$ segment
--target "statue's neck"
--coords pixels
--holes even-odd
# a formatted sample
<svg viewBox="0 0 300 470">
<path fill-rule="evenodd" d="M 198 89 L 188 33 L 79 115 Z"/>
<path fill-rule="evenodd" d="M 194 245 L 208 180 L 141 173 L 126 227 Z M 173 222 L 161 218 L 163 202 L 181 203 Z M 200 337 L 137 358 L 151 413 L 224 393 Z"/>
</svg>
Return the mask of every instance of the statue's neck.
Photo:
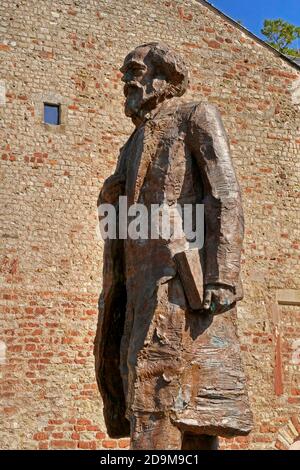
<svg viewBox="0 0 300 470">
<path fill-rule="evenodd" d="M 153 119 L 158 113 L 164 105 L 166 102 L 166 100 L 163 101 L 158 103 L 155 107 L 151 108 L 147 108 L 141 109 L 137 116 L 135 115 L 131 117 L 133 123 L 136 127 L 140 127 L 142 125 L 148 120 Z"/>
</svg>

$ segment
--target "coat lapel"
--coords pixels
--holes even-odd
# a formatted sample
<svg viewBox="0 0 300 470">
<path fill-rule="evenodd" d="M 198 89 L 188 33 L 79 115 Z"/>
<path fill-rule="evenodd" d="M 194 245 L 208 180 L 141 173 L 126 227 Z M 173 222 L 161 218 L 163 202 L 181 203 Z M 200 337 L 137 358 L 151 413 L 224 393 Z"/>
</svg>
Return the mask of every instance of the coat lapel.
<svg viewBox="0 0 300 470">
<path fill-rule="evenodd" d="M 159 140 L 159 133 L 155 132 L 156 128 L 156 122 L 148 120 L 140 129 L 138 129 L 128 150 L 129 152 L 128 159 L 126 185 L 126 193 L 128 197 L 128 202 L 130 205 L 137 202 L 149 167 L 156 153 Z"/>
<path fill-rule="evenodd" d="M 159 144 L 163 137 L 170 123 L 170 114 L 167 110 L 162 109 L 149 113 L 149 119 L 137 130 L 130 147 L 129 152 L 129 163 L 127 167 L 127 193 L 129 205 L 138 201 L 149 167 L 157 154 Z M 171 111 L 172 116 L 175 111 Z"/>
</svg>

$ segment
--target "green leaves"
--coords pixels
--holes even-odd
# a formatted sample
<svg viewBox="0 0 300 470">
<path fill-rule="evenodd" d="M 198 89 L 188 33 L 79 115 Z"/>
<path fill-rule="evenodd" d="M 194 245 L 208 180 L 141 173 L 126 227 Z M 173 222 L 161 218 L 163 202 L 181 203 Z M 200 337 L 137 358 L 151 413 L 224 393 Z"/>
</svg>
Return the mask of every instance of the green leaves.
<svg viewBox="0 0 300 470">
<path fill-rule="evenodd" d="M 269 44 L 281 52 L 285 54 L 300 57 L 300 50 L 293 48 L 289 47 L 296 39 L 300 39 L 300 28 L 285 21 L 279 18 L 275 20 L 266 19 L 264 22 L 264 27 L 260 32 L 268 38 L 267 43 Z"/>
</svg>

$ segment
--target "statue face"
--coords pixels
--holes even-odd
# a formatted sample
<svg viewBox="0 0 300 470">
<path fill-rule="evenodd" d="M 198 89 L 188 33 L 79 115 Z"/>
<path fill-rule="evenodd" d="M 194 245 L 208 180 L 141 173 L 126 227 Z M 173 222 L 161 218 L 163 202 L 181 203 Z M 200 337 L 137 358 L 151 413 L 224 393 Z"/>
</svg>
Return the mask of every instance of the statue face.
<svg viewBox="0 0 300 470">
<path fill-rule="evenodd" d="M 133 122 L 136 124 L 143 119 L 144 115 L 156 107 L 158 99 L 166 85 L 166 82 L 163 77 L 157 76 L 154 65 L 148 57 L 149 47 L 141 47 L 136 49 L 125 57 L 123 66 L 120 70 L 123 74 L 122 80 L 125 84 L 124 88 L 125 102 L 125 114 L 132 118 Z"/>
</svg>

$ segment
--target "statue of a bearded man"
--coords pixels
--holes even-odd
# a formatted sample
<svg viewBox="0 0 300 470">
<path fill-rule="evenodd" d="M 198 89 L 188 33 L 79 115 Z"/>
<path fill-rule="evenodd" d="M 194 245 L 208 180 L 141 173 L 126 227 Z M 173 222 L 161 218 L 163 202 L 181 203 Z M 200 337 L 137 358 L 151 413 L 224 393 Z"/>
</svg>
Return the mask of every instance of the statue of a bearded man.
<svg viewBox="0 0 300 470">
<path fill-rule="evenodd" d="M 96 374 L 104 405 L 104 415 L 109 435 L 113 437 L 131 436 L 131 449 L 217 449 L 217 436 L 229 437 L 249 434 L 252 424 L 252 416 L 249 406 L 236 327 L 236 302 L 242 298 L 240 279 L 240 263 L 244 225 L 240 191 L 231 159 L 228 141 L 219 113 L 213 104 L 205 102 L 185 102 L 180 98 L 186 90 L 188 83 L 187 69 L 182 59 L 166 45 L 159 43 L 142 44 L 128 54 L 121 69 L 123 76 L 125 100 L 125 114 L 132 119 L 135 129 L 121 150 L 115 172 L 104 183 L 100 196 L 100 204 L 111 204 L 120 212 L 120 197 L 126 196 L 127 208 L 137 203 L 149 209 L 154 204 L 168 207 L 203 204 L 205 225 L 204 242 L 202 247 L 192 249 L 184 234 L 178 239 L 162 237 L 144 238 L 117 237 L 105 240 L 103 279 L 103 290 L 100 297 L 98 326 L 95 344 Z"/>
</svg>

